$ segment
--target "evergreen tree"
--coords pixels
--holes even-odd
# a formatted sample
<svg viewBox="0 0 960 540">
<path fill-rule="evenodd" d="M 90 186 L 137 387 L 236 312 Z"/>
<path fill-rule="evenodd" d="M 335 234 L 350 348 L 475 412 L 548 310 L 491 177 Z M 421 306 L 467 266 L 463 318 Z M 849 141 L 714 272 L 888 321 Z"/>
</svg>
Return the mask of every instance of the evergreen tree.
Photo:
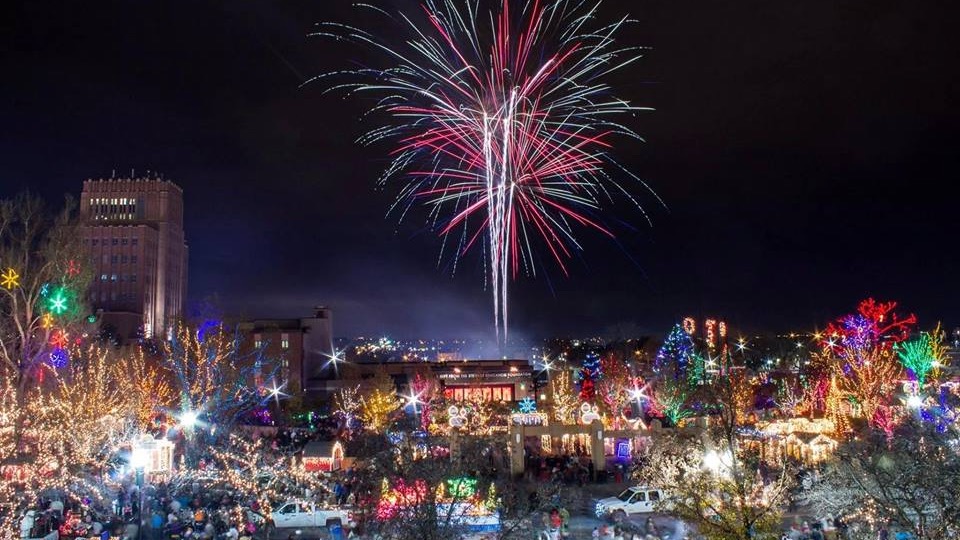
<svg viewBox="0 0 960 540">
<path fill-rule="evenodd" d="M 676 324 L 666 338 L 663 344 L 659 349 L 653 365 L 654 372 L 663 379 L 670 378 L 677 381 L 686 380 L 689 376 L 697 374 L 693 365 L 695 356 L 693 342 L 680 324 Z"/>
<path fill-rule="evenodd" d="M 596 396 L 596 383 L 602 375 L 601 370 L 601 360 L 598 354 L 592 352 L 587 354 L 580 372 L 581 383 L 580 396 L 581 401 L 586 402 L 593 402 Z"/>
</svg>

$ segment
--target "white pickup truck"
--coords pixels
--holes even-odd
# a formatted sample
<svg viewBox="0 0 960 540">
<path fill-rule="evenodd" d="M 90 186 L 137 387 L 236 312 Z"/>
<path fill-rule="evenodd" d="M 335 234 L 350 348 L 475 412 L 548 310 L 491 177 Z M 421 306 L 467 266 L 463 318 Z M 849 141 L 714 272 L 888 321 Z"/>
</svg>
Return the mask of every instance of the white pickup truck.
<svg viewBox="0 0 960 540">
<path fill-rule="evenodd" d="M 352 528 L 355 524 L 351 512 L 345 509 L 337 508 L 320 508 L 315 503 L 309 502 L 290 501 L 281 505 L 271 513 L 271 520 L 274 527 L 279 529 L 284 528 L 296 528 L 329 527 L 333 525 L 347 526 Z"/>
</svg>

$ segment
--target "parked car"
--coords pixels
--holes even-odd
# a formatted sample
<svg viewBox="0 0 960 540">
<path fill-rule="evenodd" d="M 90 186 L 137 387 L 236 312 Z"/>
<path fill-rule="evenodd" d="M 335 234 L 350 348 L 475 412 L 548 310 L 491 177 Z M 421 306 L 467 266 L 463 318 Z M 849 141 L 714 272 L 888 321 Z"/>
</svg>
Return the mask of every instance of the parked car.
<svg viewBox="0 0 960 540">
<path fill-rule="evenodd" d="M 285 528 L 297 528 L 328 527 L 335 525 L 354 527 L 355 523 L 351 512 L 346 509 L 338 508 L 322 508 L 312 502 L 289 501 L 281 505 L 271 513 L 272 526 L 278 529 Z"/>
<path fill-rule="evenodd" d="M 595 512 L 598 518 L 609 516 L 615 519 L 623 519 L 627 514 L 655 512 L 657 503 L 665 499 L 665 495 L 661 490 L 644 486 L 635 486 L 626 489 L 617 496 L 601 499 L 596 503 Z"/>
</svg>

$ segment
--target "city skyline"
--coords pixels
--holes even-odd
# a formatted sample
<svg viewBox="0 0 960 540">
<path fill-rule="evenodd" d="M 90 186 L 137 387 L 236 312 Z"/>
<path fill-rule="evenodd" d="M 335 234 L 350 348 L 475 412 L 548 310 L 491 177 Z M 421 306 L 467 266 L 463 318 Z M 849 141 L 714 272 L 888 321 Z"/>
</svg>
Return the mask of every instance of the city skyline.
<svg viewBox="0 0 960 540">
<path fill-rule="evenodd" d="M 652 229 L 639 213 L 623 212 L 636 233 L 618 236 L 618 242 L 588 236 L 586 260 L 572 265 L 570 277 L 520 278 L 512 310 L 516 332 L 531 336 L 596 334 L 619 323 L 660 335 L 685 314 L 715 313 L 740 328 L 815 328 L 869 296 L 897 300 L 928 327 L 941 318 L 949 325 L 960 296 L 950 285 L 955 265 L 953 203 L 940 188 L 958 172 L 948 140 L 959 119 L 947 104 L 955 76 L 945 15 L 930 6 L 904 6 L 882 1 L 867 12 L 848 5 L 703 6 L 697 17 L 684 13 L 684 7 L 611 1 L 604 4 L 611 12 L 628 11 L 641 21 L 628 30 L 628 42 L 653 47 L 628 75 L 611 83 L 637 104 L 659 109 L 636 118 L 634 126 L 649 142 L 630 146 L 624 160 L 666 200 L 670 212 L 652 206 Z M 266 11 L 255 3 L 191 5 L 192 19 L 180 18 L 174 4 L 142 11 L 91 6 L 47 12 L 42 6 L 18 6 L 15 32 L 3 39 L 7 72 L 23 74 L 3 90 L 2 115 L 11 122 L 3 144 L 11 156 L 0 169 L 7 196 L 28 187 L 55 203 L 63 192 L 78 197 L 81 181 L 132 169 L 161 171 L 184 188 L 185 230 L 191 246 L 190 305 L 216 293 L 225 311 L 242 318 L 303 316 L 317 303 L 329 305 L 337 315 L 336 335 L 483 336 L 492 333 L 488 294 L 481 289 L 482 267 L 477 256 L 467 258 L 455 277 L 436 263 L 439 240 L 411 221 L 401 224 L 383 215 L 391 196 L 374 190 L 382 156 L 353 142 L 369 125 L 357 120 L 364 107 L 301 82 L 340 65 L 346 51 L 306 37 L 314 22 L 350 17 L 343 1 L 325 8 L 299 1 Z"/>
</svg>

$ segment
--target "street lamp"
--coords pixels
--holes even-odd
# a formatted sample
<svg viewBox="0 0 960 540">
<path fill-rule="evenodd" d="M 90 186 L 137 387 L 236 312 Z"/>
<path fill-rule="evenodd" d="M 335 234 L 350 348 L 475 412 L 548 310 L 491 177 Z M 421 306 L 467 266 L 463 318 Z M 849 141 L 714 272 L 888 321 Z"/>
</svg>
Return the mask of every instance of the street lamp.
<svg viewBox="0 0 960 540">
<path fill-rule="evenodd" d="M 141 531 L 144 525 L 143 515 L 143 493 L 145 470 L 150 457 L 146 449 L 135 445 L 132 449 L 129 462 L 135 473 L 135 481 L 138 488 L 137 492 L 138 500 L 137 518 L 138 522 L 137 527 L 137 539 L 141 539 Z"/>
</svg>

